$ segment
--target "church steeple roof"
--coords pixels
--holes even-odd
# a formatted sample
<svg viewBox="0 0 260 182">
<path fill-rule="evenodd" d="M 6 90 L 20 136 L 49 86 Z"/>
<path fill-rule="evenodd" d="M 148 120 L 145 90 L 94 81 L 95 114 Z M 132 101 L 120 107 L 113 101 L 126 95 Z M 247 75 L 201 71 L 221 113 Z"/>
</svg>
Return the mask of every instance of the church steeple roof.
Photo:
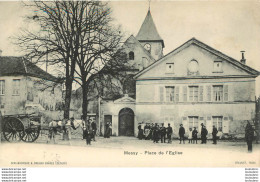
<svg viewBox="0 0 260 182">
<path fill-rule="evenodd" d="M 158 41 L 162 42 L 164 48 L 164 42 L 162 38 L 160 36 L 154 23 L 153 19 L 151 15 L 150 9 L 149 9 L 145 19 L 136 37 L 137 40 L 142 41 Z"/>
</svg>

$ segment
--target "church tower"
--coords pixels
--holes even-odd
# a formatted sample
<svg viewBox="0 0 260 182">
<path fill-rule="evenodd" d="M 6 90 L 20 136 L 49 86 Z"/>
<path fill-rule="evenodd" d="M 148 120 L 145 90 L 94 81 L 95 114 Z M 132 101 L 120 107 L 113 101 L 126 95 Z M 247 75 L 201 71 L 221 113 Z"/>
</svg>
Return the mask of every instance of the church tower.
<svg viewBox="0 0 260 182">
<path fill-rule="evenodd" d="M 162 38 L 160 36 L 157 30 L 152 17 L 151 15 L 150 8 L 149 8 L 148 12 L 144 21 L 136 37 L 136 38 L 152 56 L 155 60 L 156 60 L 160 59 L 163 55 L 164 42 Z"/>
</svg>

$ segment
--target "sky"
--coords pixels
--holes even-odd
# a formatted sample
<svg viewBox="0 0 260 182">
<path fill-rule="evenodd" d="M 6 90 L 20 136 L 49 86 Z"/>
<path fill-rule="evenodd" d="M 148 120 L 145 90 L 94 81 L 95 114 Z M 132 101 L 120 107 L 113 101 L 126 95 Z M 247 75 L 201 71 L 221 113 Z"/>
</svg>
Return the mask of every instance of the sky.
<svg viewBox="0 0 260 182">
<path fill-rule="evenodd" d="M 164 54 L 166 54 L 179 46 L 193 37 L 233 58 L 239 60 L 241 59 L 241 50 L 245 51 L 246 64 L 259 71 L 260 71 L 260 2 L 250 0 L 248 1 L 157 1 L 152 0 L 150 4 L 150 10 L 160 36 L 164 39 L 165 46 L 164 50 Z M 20 2 L 4 2 L 0 1 L 0 48 L 3 52 L 2 55 L 11 56 L 18 56 L 23 55 L 12 44 L 9 37 L 17 34 L 20 28 L 28 26 L 22 17 L 30 11 L 24 8 Z M 126 38 L 131 35 L 136 35 L 147 13 L 149 5 L 148 1 L 111 1 L 109 4 L 113 11 L 112 15 L 116 23 L 121 25 Z M 260 78 L 257 78 L 256 87 L 256 94 L 260 96 Z"/>
</svg>

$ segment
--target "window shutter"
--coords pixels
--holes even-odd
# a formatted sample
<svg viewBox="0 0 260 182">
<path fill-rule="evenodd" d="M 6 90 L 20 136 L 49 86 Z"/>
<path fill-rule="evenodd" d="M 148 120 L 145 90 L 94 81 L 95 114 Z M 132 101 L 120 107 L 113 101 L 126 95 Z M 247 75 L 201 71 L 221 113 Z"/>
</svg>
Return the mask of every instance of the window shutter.
<svg viewBox="0 0 260 182">
<path fill-rule="evenodd" d="M 223 122 L 223 128 L 222 129 L 223 133 L 229 133 L 229 123 L 230 121 L 228 117 L 224 117 Z"/>
<path fill-rule="evenodd" d="M 183 102 L 187 102 L 187 86 L 183 86 Z"/>
<path fill-rule="evenodd" d="M 211 86 L 207 86 L 207 101 L 211 101 Z"/>
<path fill-rule="evenodd" d="M 203 101 L 203 86 L 199 86 L 199 101 Z"/>
<path fill-rule="evenodd" d="M 160 86 L 159 89 L 160 89 L 159 93 L 160 91 L 160 102 L 164 102 L 164 87 Z"/>
<path fill-rule="evenodd" d="M 205 126 L 206 125 L 204 120 L 200 120 L 204 117 L 200 117 L 199 119 L 198 126 L 198 131 L 200 135 L 201 133 L 201 124 L 202 122 Z"/>
<path fill-rule="evenodd" d="M 228 85 L 224 85 L 224 101 L 228 101 Z"/>
<path fill-rule="evenodd" d="M 159 102 L 160 100 L 160 96 L 159 87 L 157 86 L 154 87 L 155 92 L 154 97 L 154 102 Z M 137 102 L 138 102 L 138 101 L 137 100 Z"/>
<path fill-rule="evenodd" d="M 182 120 L 183 127 L 185 128 L 185 134 L 187 134 L 189 128 L 188 127 L 188 122 L 187 117 L 183 117 Z"/>
<path fill-rule="evenodd" d="M 206 127 L 208 131 L 209 134 L 213 133 L 212 132 L 213 127 L 213 123 L 211 119 L 211 117 L 207 117 L 206 123 Z"/>
<path fill-rule="evenodd" d="M 175 89 L 175 102 L 179 102 L 179 86 L 176 86 Z"/>
</svg>

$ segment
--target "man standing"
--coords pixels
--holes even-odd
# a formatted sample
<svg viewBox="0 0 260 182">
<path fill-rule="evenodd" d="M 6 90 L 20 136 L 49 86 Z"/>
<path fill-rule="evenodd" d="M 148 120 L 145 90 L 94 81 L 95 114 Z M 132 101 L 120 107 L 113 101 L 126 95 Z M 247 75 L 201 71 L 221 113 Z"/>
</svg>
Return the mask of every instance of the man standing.
<svg viewBox="0 0 260 182">
<path fill-rule="evenodd" d="M 94 120 L 93 120 L 91 124 L 91 125 L 93 132 L 93 141 L 95 141 L 96 132 L 97 130 L 97 126 Z"/>
<path fill-rule="evenodd" d="M 148 140 L 150 138 L 148 137 L 150 132 L 150 128 L 149 123 L 145 123 L 147 124 L 144 126 L 144 134 L 145 140 Z"/>
<path fill-rule="evenodd" d="M 245 130 L 245 137 L 248 147 L 248 152 L 250 152 L 251 154 L 252 150 L 252 144 L 254 137 L 254 130 L 252 126 L 248 120 L 247 123 Z"/>
<path fill-rule="evenodd" d="M 207 136 L 208 132 L 205 126 L 203 125 L 201 132 L 201 134 L 202 144 L 206 144 L 207 142 Z"/>
<path fill-rule="evenodd" d="M 198 130 L 197 132 L 196 128 L 195 126 L 192 132 L 192 135 L 193 143 L 195 143 L 195 140 L 197 145 L 197 138 Z"/>
<path fill-rule="evenodd" d="M 139 124 L 138 129 L 138 134 L 137 138 L 140 140 L 142 140 L 143 136 L 143 130 L 141 126 L 141 124 Z"/>
<path fill-rule="evenodd" d="M 179 133 L 180 141 L 180 145 L 182 140 L 183 140 L 183 144 L 185 144 L 185 137 L 184 139 L 185 130 L 182 124 L 180 124 Z"/>
<path fill-rule="evenodd" d="M 155 127 L 153 131 L 153 143 L 158 143 L 159 137 L 159 128 L 157 124 L 155 124 Z"/>
<path fill-rule="evenodd" d="M 212 134 L 213 138 L 213 144 L 217 144 L 217 135 L 218 131 L 216 127 L 215 126 L 214 124 L 213 126 Z"/>
<path fill-rule="evenodd" d="M 172 127 L 171 128 L 170 123 L 168 123 L 167 131 L 167 135 L 168 143 L 172 143 L 171 137 L 173 132 Z"/>
<path fill-rule="evenodd" d="M 166 140 L 165 134 L 166 136 L 166 128 L 164 127 L 164 123 L 162 123 L 162 127 L 160 129 L 161 139 L 161 143 L 165 143 L 165 138 Z"/>
</svg>

